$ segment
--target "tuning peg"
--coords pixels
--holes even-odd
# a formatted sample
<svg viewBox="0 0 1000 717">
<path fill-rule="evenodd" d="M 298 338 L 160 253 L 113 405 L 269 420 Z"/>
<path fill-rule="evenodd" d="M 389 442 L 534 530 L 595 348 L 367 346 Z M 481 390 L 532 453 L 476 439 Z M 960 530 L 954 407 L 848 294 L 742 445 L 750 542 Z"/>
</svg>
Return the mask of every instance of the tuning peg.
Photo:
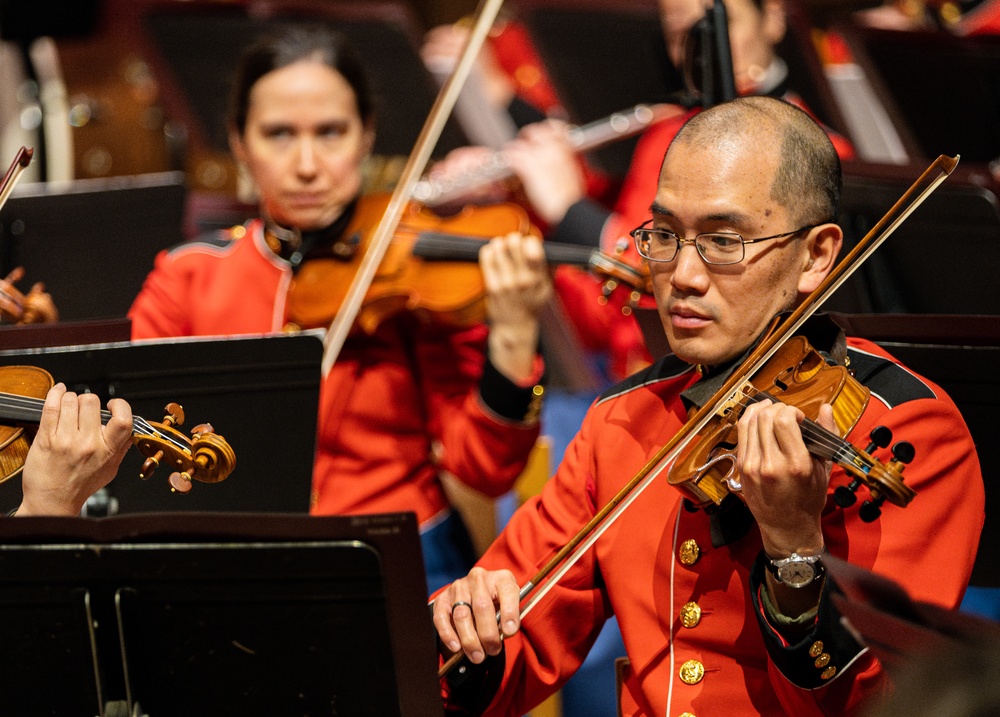
<svg viewBox="0 0 1000 717">
<path fill-rule="evenodd" d="M 888 446 L 892 438 L 892 431 L 885 426 L 877 426 L 869 433 L 870 442 L 865 451 L 870 454 L 877 448 L 884 448 Z"/>
<path fill-rule="evenodd" d="M 861 479 L 855 478 L 846 486 L 841 486 L 834 490 L 834 502 L 843 509 L 855 504 L 857 500 L 856 492 L 862 484 Z M 891 430 L 884 426 L 875 426 L 869 434 L 870 442 L 865 452 L 870 454 L 877 448 L 884 448 L 888 446 L 892 437 Z"/>
<path fill-rule="evenodd" d="M 900 441 L 893 445 L 892 450 L 893 455 L 892 462 L 898 463 L 909 464 L 915 456 L 915 450 L 912 444 L 907 441 Z"/>
<path fill-rule="evenodd" d="M 139 477 L 144 480 L 148 479 L 159 465 L 165 453 L 161 450 L 148 457 L 144 462 L 140 470 Z"/>
<path fill-rule="evenodd" d="M 171 427 L 183 425 L 185 418 L 183 407 L 176 403 L 170 402 L 164 409 L 166 414 L 163 420 L 163 424 L 169 427 Z"/>
<path fill-rule="evenodd" d="M 861 479 L 854 478 L 849 485 L 836 488 L 834 492 L 834 500 L 836 504 L 842 508 L 846 508 L 852 506 L 857 500 L 856 492 L 861 485 Z"/>
<path fill-rule="evenodd" d="M 859 516 L 864 522 L 869 523 L 873 522 L 879 518 L 882 512 L 881 506 L 885 499 L 884 495 L 864 501 L 859 510 Z"/>
<path fill-rule="evenodd" d="M 186 471 L 182 472 L 175 472 L 171 474 L 168 480 L 171 487 L 172 492 L 187 493 L 192 489 L 192 476 Z"/>
</svg>

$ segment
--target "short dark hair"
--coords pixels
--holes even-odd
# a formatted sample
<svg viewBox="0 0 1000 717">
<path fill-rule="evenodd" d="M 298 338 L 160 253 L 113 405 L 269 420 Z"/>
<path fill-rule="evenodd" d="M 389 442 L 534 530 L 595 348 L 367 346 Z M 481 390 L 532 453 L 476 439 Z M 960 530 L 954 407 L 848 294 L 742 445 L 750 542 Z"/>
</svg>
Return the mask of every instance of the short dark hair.
<svg viewBox="0 0 1000 717">
<path fill-rule="evenodd" d="M 249 47 L 243 56 L 237 69 L 230 104 L 230 122 L 242 134 L 245 129 L 249 105 L 249 98 L 253 87 L 264 75 L 303 60 L 314 60 L 324 63 L 342 75 L 353 90 L 362 122 L 367 124 L 374 113 L 373 100 L 370 93 L 368 80 L 359 59 L 343 35 L 323 26 L 298 25 L 287 27 L 277 33 L 262 38 Z"/>
<path fill-rule="evenodd" d="M 839 157 L 829 137 L 813 118 L 801 109 L 782 100 L 763 96 L 737 98 L 694 115 L 679 131 L 673 144 L 686 143 L 708 148 L 716 146 L 721 138 L 734 135 L 742 135 L 758 143 L 769 134 L 778 140 L 779 165 L 770 190 L 771 197 L 787 208 L 790 217 L 803 226 L 837 219 L 842 185 L 842 171 Z"/>
</svg>

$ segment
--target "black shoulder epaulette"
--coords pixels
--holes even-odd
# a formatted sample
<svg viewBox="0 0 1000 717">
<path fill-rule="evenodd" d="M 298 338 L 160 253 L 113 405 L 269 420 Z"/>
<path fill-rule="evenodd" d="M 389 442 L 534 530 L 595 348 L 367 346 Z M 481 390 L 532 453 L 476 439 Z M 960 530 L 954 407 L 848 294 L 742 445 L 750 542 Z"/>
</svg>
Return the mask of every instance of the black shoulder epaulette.
<svg viewBox="0 0 1000 717">
<path fill-rule="evenodd" d="M 232 234 L 232 228 L 205 232 L 189 240 L 173 246 L 168 249 L 168 254 L 180 249 L 189 248 L 195 245 L 201 245 L 221 249 L 226 248 L 239 239 Z"/>
<path fill-rule="evenodd" d="M 933 389 L 920 378 L 891 360 L 849 347 L 848 354 L 850 362 L 849 367 L 857 380 L 891 407 L 910 401 L 920 399 L 932 399 L 938 397 Z"/>
<path fill-rule="evenodd" d="M 675 355 L 671 354 L 660 359 L 644 369 L 630 376 L 604 391 L 597 399 L 597 403 L 616 397 L 642 386 L 661 381 L 675 378 L 690 370 L 694 370 L 695 367 L 679 359 Z"/>
</svg>

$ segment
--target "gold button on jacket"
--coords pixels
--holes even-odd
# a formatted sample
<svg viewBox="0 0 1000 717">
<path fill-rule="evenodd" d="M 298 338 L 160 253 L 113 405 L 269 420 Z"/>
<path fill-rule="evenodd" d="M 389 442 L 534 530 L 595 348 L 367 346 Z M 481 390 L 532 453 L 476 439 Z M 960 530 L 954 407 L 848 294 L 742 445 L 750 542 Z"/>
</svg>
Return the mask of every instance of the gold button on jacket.
<svg viewBox="0 0 1000 717">
<path fill-rule="evenodd" d="M 689 566 L 694 564 L 698 559 L 700 555 L 700 548 L 695 540 L 689 539 L 682 542 L 679 549 L 679 559 L 682 564 Z"/>
<path fill-rule="evenodd" d="M 680 679 L 686 684 L 690 685 L 694 685 L 698 683 L 703 679 L 705 672 L 704 666 L 700 661 L 694 660 L 689 660 L 681 665 L 679 672 Z"/>
<path fill-rule="evenodd" d="M 683 627 L 688 628 L 693 628 L 699 624 L 702 613 L 701 607 L 695 602 L 688 602 L 680 609 L 680 616 Z"/>
</svg>

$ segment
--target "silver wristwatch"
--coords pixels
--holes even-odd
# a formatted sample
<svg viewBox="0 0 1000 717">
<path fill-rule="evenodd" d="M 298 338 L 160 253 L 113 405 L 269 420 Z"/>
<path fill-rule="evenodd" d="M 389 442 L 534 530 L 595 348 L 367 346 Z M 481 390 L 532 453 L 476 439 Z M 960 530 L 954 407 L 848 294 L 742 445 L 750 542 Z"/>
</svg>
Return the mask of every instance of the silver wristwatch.
<svg viewBox="0 0 1000 717">
<path fill-rule="evenodd" d="M 826 572 L 821 560 L 821 555 L 812 555 L 804 556 L 793 552 L 790 557 L 778 560 L 768 560 L 765 565 L 778 581 L 787 586 L 794 588 L 803 588 L 818 579 Z"/>
</svg>

